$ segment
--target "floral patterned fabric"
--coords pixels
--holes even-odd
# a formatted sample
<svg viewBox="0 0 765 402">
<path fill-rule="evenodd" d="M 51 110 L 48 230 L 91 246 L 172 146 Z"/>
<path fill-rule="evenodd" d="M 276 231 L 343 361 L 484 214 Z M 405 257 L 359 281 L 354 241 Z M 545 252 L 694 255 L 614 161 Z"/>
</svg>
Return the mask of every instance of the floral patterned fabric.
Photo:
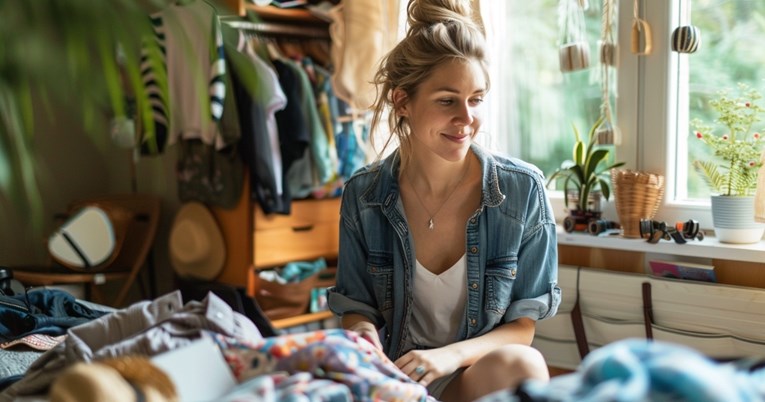
<svg viewBox="0 0 765 402">
<path fill-rule="evenodd" d="M 304 401 L 312 400 L 331 401 L 427 401 L 428 397 L 426 388 L 412 380 L 402 372 L 379 350 L 353 332 L 337 329 L 332 329 L 270 337 L 257 342 L 250 342 L 217 334 L 210 334 L 221 350 L 240 386 L 227 395 L 225 401 Z"/>
</svg>

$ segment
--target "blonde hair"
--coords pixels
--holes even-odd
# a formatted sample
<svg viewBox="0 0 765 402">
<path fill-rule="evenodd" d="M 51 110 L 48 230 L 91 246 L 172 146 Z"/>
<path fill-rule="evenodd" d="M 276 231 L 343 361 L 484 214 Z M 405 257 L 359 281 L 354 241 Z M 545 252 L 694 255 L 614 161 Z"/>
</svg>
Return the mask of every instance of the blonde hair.
<svg viewBox="0 0 765 402">
<path fill-rule="evenodd" d="M 489 81 L 485 40 L 481 28 L 471 17 L 470 0 L 409 0 L 407 7 L 408 30 L 404 39 L 400 42 L 381 60 L 380 67 L 374 78 L 377 91 L 376 101 L 372 106 L 373 113 L 370 132 L 370 141 L 374 143 L 374 136 L 386 110 L 389 110 L 388 121 L 390 133 L 378 155 L 378 160 L 395 136 L 399 139 L 402 171 L 411 159 L 410 128 L 406 119 L 397 115 L 393 97 L 393 91 L 398 88 L 405 93 L 408 99 L 412 99 L 418 91 L 420 83 L 427 79 L 435 68 L 446 62 L 457 60 L 464 61 L 477 61 L 483 69 L 488 90 Z"/>
</svg>

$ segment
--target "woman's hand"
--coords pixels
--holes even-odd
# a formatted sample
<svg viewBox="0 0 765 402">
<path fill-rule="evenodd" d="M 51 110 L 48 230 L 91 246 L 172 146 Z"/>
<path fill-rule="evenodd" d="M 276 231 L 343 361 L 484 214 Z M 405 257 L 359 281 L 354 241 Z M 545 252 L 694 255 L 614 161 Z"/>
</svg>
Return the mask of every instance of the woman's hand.
<svg viewBox="0 0 765 402">
<path fill-rule="evenodd" d="M 426 386 L 436 379 L 451 373 L 460 368 L 461 364 L 461 360 L 459 354 L 449 348 L 443 347 L 426 350 L 414 350 L 410 351 L 395 361 L 395 365 L 411 378 L 424 386 Z"/>
<path fill-rule="evenodd" d="M 360 337 L 370 342 L 373 346 L 382 351 L 383 349 L 379 338 L 379 334 L 373 324 L 369 323 L 365 323 L 366 325 L 360 325 L 363 323 L 359 323 L 353 328 L 348 329 L 358 333 Z"/>
<path fill-rule="evenodd" d="M 371 322 L 364 320 L 359 320 L 347 326 L 346 327 L 346 322 L 343 322 L 345 328 L 350 331 L 356 332 L 362 338 L 370 342 L 373 346 L 382 351 L 383 350 L 377 329 Z"/>
</svg>

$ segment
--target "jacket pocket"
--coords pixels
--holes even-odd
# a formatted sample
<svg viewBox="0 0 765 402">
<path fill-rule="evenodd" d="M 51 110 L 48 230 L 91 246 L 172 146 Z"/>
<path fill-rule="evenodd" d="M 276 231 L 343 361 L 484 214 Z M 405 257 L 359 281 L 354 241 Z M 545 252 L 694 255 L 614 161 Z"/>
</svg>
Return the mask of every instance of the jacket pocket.
<svg viewBox="0 0 765 402">
<path fill-rule="evenodd" d="M 367 271 L 372 279 L 373 287 L 378 307 L 381 312 L 391 309 L 393 306 L 393 266 L 392 257 L 388 255 L 377 255 L 371 254 L 367 263 Z"/>
<path fill-rule="evenodd" d="M 496 314 L 503 315 L 510 304 L 512 295 L 512 290 L 517 271 L 517 258 L 513 257 L 508 257 L 487 262 L 485 273 L 485 279 L 486 297 L 485 310 Z"/>
</svg>

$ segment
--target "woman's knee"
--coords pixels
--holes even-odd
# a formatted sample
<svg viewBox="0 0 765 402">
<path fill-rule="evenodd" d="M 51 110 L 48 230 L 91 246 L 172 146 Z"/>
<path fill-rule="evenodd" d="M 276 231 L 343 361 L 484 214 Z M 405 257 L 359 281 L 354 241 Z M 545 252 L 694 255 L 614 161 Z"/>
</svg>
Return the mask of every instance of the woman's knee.
<svg viewBox="0 0 765 402">
<path fill-rule="evenodd" d="M 545 381 L 549 380 L 549 372 L 544 358 L 538 350 L 525 345 L 505 345 L 485 355 L 469 368 L 458 378 L 447 386 L 442 396 L 444 401 L 454 401 L 473 400 L 492 392 L 504 389 L 515 389 L 523 382 L 530 379 Z"/>
<path fill-rule="evenodd" d="M 525 379 L 549 380 L 549 371 L 544 357 L 537 349 L 524 345 L 513 344 L 503 346 L 493 351 L 480 360 L 486 359 L 490 367 L 502 367 L 510 372 L 514 373 L 516 378 Z"/>
</svg>

